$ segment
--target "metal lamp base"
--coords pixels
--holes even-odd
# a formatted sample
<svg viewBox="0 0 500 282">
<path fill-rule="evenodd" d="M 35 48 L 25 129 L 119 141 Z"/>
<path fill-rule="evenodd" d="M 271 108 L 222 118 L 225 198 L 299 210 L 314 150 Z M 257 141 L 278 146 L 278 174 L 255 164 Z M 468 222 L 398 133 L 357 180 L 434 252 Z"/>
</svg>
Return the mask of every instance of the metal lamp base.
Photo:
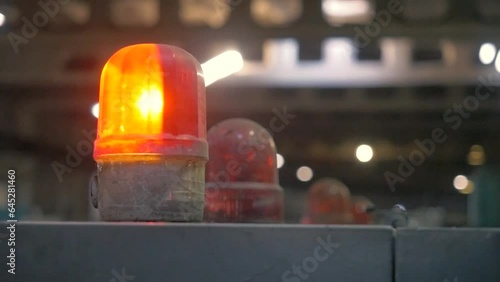
<svg viewBox="0 0 500 282">
<path fill-rule="evenodd" d="M 205 175 L 204 160 L 199 160 L 146 158 L 142 160 L 127 160 L 99 162 L 97 175 L 94 179 L 91 188 L 91 199 L 93 203 L 99 210 L 101 219 L 105 221 L 158 221 L 181 222 L 200 222 L 203 218 L 205 187 Z"/>
</svg>

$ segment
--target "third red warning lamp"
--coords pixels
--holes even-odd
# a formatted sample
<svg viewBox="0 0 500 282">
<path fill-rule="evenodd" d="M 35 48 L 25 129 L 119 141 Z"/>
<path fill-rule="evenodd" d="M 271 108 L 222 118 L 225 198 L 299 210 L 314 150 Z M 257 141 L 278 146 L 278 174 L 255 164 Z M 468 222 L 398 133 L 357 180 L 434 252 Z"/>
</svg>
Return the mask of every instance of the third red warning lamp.
<svg viewBox="0 0 500 282">
<path fill-rule="evenodd" d="M 258 222 L 277 223 L 283 221 L 283 189 L 279 186 L 276 162 L 276 149 L 274 141 L 268 131 L 258 124 L 252 121 L 244 119 L 230 119 L 213 126 L 208 133 L 211 160 L 207 163 L 206 176 L 206 196 L 205 221 L 212 222 Z"/>
<path fill-rule="evenodd" d="M 307 199 L 307 213 L 302 223 L 317 224 L 348 224 L 352 223 L 351 204 L 351 199 L 350 192 L 346 185 L 336 179 L 328 178 L 324 178 L 315 182 L 309 189 Z"/>
<path fill-rule="evenodd" d="M 375 208 L 374 204 L 367 198 L 362 196 L 353 196 L 352 199 L 352 206 L 351 206 L 354 224 L 372 224 L 373 222 L 373 216 L 372 212 Z"/>
<path fill-rule="evenodd" d="M 204 198 L 204 180 L 205 164 L 208 158 L 208 146 L 206 140 L 205 86 L 200 64 L 193 56 L 181 49 L 167 45 L 149 44 L 141 44 L 123 48 L 114 54 L 108 61 L 102 71 L 100 89 L 100 110 L 98 124 L 98 135 L 95 144 L 94 157 L 98 165 L 98 173 L 92 193 L 94 205 L 98 207 L 102 220 L 187 221 L 201 221 L 203 216 Z"/>
</svg>

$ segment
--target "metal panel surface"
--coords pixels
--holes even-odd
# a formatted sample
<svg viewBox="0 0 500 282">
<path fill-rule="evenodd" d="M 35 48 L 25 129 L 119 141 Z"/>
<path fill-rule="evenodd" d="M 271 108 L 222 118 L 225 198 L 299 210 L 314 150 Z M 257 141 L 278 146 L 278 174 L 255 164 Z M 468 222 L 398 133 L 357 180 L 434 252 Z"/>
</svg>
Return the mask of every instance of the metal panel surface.
<svg viewBox="0 0 500 282">
<path fill-rule="evenodd" d="M 450 228 L 444 229 L 398 229 L 396 237 L 395 250 L 395 278 L 395 282 L 421 282 L 425 281 L 446 282 L 471 282 L 475 281 L 488 282 L 500 282 L 500 229 L 490 229 Z"/>
<path fill-rule="evenodd" d="M 8 251 L 4 235 L 0 247 L 1 281 L 43 282 L 66 281 L 76 282 L 89 281 L 223 281 L 393 281 L 392 256 L 393 229 L 385 227 L 327 226 L 230 224 L 110 223 L 23 223 L 16 224 L 16 275 L 8 274 L 5 268 Z M 1 223 L 0 233 L 6 233 L 7 223 Z"/>
</svg>

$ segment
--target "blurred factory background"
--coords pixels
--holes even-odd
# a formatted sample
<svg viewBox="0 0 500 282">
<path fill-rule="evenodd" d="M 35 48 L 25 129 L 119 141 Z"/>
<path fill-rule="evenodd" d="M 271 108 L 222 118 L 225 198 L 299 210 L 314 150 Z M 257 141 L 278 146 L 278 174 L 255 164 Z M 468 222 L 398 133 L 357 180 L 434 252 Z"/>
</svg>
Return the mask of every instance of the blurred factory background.
<svg viewBox="0 0 500 282">
<path fill-rule="evenodd" d="M 209 126 L 231 117 L 244 117 L 257 121 L 273 134 L 278 150 L 280 182 L 285 191 L 286 222 L 299 222 L 306 208 L 306 194 L 312 182 L 324 177 L 333 177 L 345 183 L 352 193 L 370 198 L 380 213 L 399 203 L 409 211 L 411 226 L 439 226 L 496 225 L 499 219 L 491 216 L 500 200 L 500 182 L 497 165 L 500 159 L 500 123 L 499 117 L 500 58 L 497 54 L 500 43 L 500 2 L 493 0 L 221 0 L 183 0 L 179 1 L 133 0 L 100 1 L 96 0 L 1 0 L 0 8 L 0 143 L 0 218 L 6 218 L 7 169 L 17 169 L 18 214 L 29 220 L 88 220 L 90 216 L 88 197 L 88 179 L 96 168 L 89 145 L 95 132 L 100 72 L 108 57 L 123 46 L 145 42 L 169 44 L 184 48 L 203 63 L 228 50 L 238 51 L 245 60 L 241 70 L 207 87 L 207 117 Z M 216 64 L 221 69 L 238 67 L 235 58 L 231 57 Z"/>
</svg>

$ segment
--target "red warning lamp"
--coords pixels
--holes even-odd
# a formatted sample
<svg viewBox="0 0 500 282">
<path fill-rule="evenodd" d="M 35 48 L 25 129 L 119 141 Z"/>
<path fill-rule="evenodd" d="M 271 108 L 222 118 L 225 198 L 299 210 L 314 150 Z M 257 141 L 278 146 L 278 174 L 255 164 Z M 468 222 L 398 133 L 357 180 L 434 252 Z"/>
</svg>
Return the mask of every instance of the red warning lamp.
<svg viewBox="0 0 500 282">
<path fill-rule="evenodd" d="M 354 196 L 356 197 L 352 197 L 352 208 L 353 220 L 355 224 L 372 224 L 373 222 L 373 217 L 371 212 L 374 210 L 374 205 L 368 198 L 360 196 Z"/>
<path fill-rule="evenodd" d="M 98 124 L 98 136 L 95 142 L 94 157 L 98 165 L 98 173 L 92 194 L 94 205 L 98 206 L 102 220 L 179 221 L 201 221 L 203 216 L 204 198 L 204 166 L 208 158 L 208 146 L 206 140 L 206 117 L 204 80 L 200 65 L 194 57 L 182 49 L 166 45 L 150 44 L 141 44 L 126 47 L 115 53 L 108 61 L 102 71 L 100 89 L 100 108 Z"/>
<path fill-rule="evenodd" d="M 208 140 L 211 158 L 206 167 L 206 190 L 205 221 L 212 222 L 240 222 L 244 223 L 255 222 L 277 223 L 283 221 L 283 191 L 278 182 L 278 176 L 276 162 L 276 149 L 274 141 L 268 131 L 255 122 L 245 119 L 230 119 L 213 126 L 208 132 Z"/>
<path fill-rule="evenodd" d="M 310 187 L 307 200 L 308 201 L 307 220 L 302 221 L 313 224 L 348 224 L 352 223 L 351 204 L 349 189 L 340 181 L 330 178 L 325 178 L 317 181 Z"/>
</svg>

